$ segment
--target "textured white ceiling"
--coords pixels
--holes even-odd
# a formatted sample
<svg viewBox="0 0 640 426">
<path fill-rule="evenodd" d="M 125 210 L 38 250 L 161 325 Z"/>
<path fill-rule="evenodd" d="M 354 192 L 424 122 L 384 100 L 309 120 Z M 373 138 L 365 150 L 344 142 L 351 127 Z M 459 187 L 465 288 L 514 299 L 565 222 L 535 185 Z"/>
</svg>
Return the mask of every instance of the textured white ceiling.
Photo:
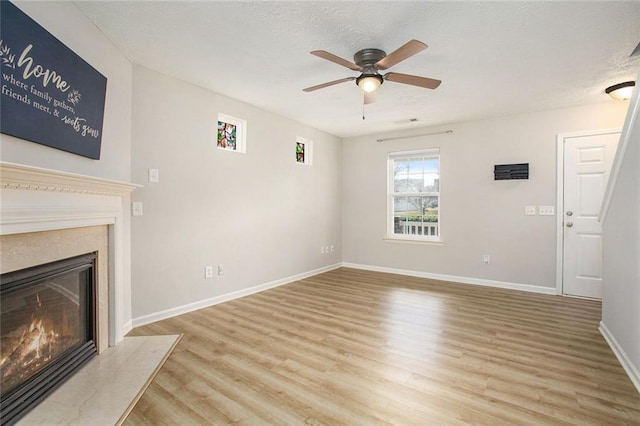
<svg viewBox="0 0 640 426">
<path fill-rule="evenodd" d="M 640 40 L 640 2 L 405 2 L 311 2 L 307 1 L 207 2 L 160 2 L 93 1 L 75 3 L 133 62 L 342 137 L 359 135 L 606 101 L 605 88 L 610 85 L 635 78 L 640 70 L 640 57 L 629 57 Z M 379 90 L 376 103 L 366 106 L 366 120 L 362 120 L 362 92 L 352 81 L 309 93 L 301 92 L 304 87 L 359 74 L 309 54 L 313 50 L 326 50 L 348 60 L 360 49 L 372 47 L 391 52 L 411 39 L 417 39 L 428 44 L 429 48 L 393 67 L 391 71 L 442 79 L 442 85 L 435 91 L 386 81 Z"/>
</svg>

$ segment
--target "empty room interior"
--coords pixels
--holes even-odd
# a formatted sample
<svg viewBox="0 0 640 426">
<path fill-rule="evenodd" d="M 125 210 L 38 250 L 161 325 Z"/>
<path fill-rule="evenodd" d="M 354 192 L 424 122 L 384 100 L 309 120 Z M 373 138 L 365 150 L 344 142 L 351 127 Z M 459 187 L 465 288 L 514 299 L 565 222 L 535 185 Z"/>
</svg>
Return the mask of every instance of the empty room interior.
<svg viewBox="0 0 640 426">
<path fill-rule="evenodd" d="M 640 425 L 640 97 L 635 87 L 640 70 L 640 1 L 404 2 L 174 1 L 2 1 L 0 12 L 0 117 L 0 418 L 3 424 L 95 424 L 452 425 L 459 424 Z"/>
</svg>

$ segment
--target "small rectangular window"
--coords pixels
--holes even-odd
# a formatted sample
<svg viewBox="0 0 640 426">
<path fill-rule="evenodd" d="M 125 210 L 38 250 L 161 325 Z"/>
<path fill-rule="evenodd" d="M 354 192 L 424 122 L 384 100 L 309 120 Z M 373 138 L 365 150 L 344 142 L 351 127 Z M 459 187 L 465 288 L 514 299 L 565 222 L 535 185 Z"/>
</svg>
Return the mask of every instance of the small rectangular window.
<svg viewBox="0 0 640 426">
<path fill-rule="evenodd" d="M 242 153 L 246 153 L 245 132 L 246 134 L 246 121 L 224 114 L 218 114 L 217 131 L 217 148 L 220 149 Z"/>
<path fill-rule="evenodd" d="M 312 165 L 312 152 L 313 144 L 312 140 L 298 136 L 296 139 L 296 150 L 295 148 L 296 162 L 299 164 Z"/>
<path fill-rule="evenodd" d="M 389 176 L 388 187 L 388 237 L 432 241 L 440 241 L 440 159 L 438 147 L 419 151 L 390 153 L 388 159 L 388 172 Z"/>
</svg>

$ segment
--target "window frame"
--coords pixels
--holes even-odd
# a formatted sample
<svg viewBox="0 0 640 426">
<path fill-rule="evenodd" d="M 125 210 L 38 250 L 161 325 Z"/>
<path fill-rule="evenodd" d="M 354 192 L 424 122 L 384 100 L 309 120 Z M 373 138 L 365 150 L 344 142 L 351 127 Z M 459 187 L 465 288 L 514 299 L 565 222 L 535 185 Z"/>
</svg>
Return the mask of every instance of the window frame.
<svg viewBox="0 0 640 426">
<path fill-rule="evenodd" d="M 440 147 L 432 147 L 423 149 L 408 151 L 389 152 L 387 156 L 387 227 L 385 239 L 390 240 L 418 243 L 429 243 L 442 244 L 441 194 L 442 192 L 441 179 L 441 168 Z M 430 197 L 436 196 L 438 201 L 438 206 L 437 235 L 433 236 L 429 235 L 395 234 L 394 211 L 395 213 L 394 202 L 395 198 L 399 196 L 411 196 Z M 437 159 L 438 165 L 438 192 L 395 192 L 395 184 L 394 179 L 395 165 L 398 160 L 405 161 L 417 157 Z"/>
</svg>

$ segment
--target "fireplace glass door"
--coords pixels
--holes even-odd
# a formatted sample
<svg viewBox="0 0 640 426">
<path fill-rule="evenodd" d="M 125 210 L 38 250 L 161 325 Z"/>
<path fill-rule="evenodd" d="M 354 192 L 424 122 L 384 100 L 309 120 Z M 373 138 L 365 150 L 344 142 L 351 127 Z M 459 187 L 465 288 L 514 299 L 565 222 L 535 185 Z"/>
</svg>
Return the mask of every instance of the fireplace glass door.
<svg viewBox="0 0 640 426">
<path fill-rule="evenodd" d="M 3 420 L 20 416 L 34 406 L 82 365 L 96 352 L 94 339 L 95 331 L 95 253 L 81 256 L 2 275 L 0 282 L 0 388 Z"/>
</svg>

